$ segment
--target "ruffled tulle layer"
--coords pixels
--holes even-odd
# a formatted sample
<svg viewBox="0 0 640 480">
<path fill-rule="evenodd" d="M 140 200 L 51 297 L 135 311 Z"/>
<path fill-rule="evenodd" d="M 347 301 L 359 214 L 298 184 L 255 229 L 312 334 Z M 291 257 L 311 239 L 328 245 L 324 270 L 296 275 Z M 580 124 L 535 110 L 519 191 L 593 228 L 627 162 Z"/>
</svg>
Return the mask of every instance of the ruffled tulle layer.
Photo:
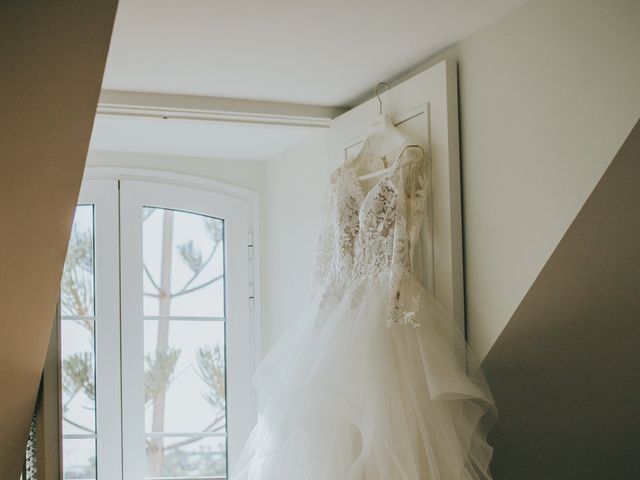
<svg viewBox="0 0 640 480">
<path fill-rule="evenodd" d="M 466 349 L 464 339 L 455 329 L 452 321 L 427 291 L 416 281 L 410 280 L 404 287 L 421 298 L 416 319 L 422 326 L 399 325 L 387 327 L 388 298 L 385 272 L 378 276 L 364 279 L 345 292 L 338 292 L 332 305 L 330 296 L 314 303 L 264 359 L 257 371 L 254 383 L 266 400 L 265 409 L 242 454 L 231 478 L 237 480 L 473 480 L 490 478 L 488 468 L 492 451 L 486 442 L 486 433 L 495 413 L 493 400 L 485 381 Z"/>
</svg>

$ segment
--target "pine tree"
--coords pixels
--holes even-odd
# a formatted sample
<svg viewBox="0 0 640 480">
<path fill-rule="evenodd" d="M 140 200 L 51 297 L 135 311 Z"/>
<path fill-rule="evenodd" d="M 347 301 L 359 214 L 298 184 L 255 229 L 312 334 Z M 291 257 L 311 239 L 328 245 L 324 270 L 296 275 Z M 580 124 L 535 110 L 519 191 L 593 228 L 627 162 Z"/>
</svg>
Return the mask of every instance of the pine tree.
<svg viewBox="0 0 640 480">
<path fill-rule="evenodd" d="M 175 247 L 180 259 L 191 270 L 191 277 L 178 289 L 173 289 L 171 283 L 171 273 L 173 253 L 174 212 L 170 210 L 154 209 L 145 209 L 145 220 L 156 212 L 162 212 L 162 237 L 160 281 L 154 279 L 146 265 L 144 271 L 154 291 L 145 293 L 145 295 L 157 298 L 159 315 L 158 330 L 154 355 L 147 355 L 145 359 L 145 374 L 146 398 L 152 409 L 152 432 L 160 432 L 164 430 L 166 407 L 166 394 L 175 377 L 175 370 L 181 351 L 169 346 L 170 324 L 166 318 L 170 315 L 172 299 L 204 288 L 222 279 L 222 275 L 207 279 L 201 278 L 206 267 L 212 260 L 222 242 L 223 236 L 222 224 L 219 220 L 203 217 L 203 221 L 211 241 L 211 247 L 206 259 L 198 247 L 190 240 Z M 224 356 L 217 347 L 213 348 L 206 347 L 197 351 L 196 371 L 209 388 L 205 395 L 205 399 L 215 410 L 214 420 L 202 431 L 211 432 L 224 426 L 225 413 L 224 402 Z M 186 471 L 182 471 L 188 462 L 186 455 L 181 455 L 180 447 L 196 442 L 201 437 L 194 437 L 186 440 L 165 444 L 163 437 L 155 437 L 147 440 L 149 468 L 152 475 L 157 476 L 170 472 L 171 475 L 189 473 L 194 470 L 189 466 Z M 217 383 L 212 379 L 222 379 L 222 387 Z M 165 463 L 170 457 L 171 465 Z M 214 369 L 207 373 L 206 368 Z"/>
<path fill-rule="evenodd" d="M 156 212 L 163 214 L 160 282 L 156 282 L 145 264 L 144 271 L 153 289 L 144 295 L 158 299 L 160 318 L 169 316 L 172 299 L 196 291 L 221 280 L 222 275 L 207 279 L 201 278 L 206 267 L 212 260 L 222 243 L 223 237 L 222 222 L 216 219 L 202 217 L 210 240 L 210 250 L 205 258 L 199 248 L 191 240 L 173 247 L 173 228 L 174 212 L 170 210 L 144 208 L 144 221 Z M 74 224 L 65 264 L 61 288 L 61 301 L 65 314 L 80 317 L 92 317 L 93 277 L 93 237 L 91 229 L 79 230 Z M 166 394 L 176 377 L 176 369 L 181 353 L 180 349 L 170 346 L 170 335 L 169 320 L 159 320 L 155 350 L 144 357 L 146 407 L 152 409 L 152 431 L 164 431 Z M 66 397 L 63 406 L 63 418 L 65 422 L 87 432 L 93 431 L 73 419 L 70 410 L 71 402 L 79 395 L 84 395 L 94 404 L 96 396 L 94 369 L 93 344 L 94 327 L 91 319 L 72 320 L 89 332 L 89 343 L 86 350 L 69 355 L 62 359 L 62 387 Z M 155 476 L 165 471 L 175 475 L 188 474 L 194 471 L 215 471 L 225 473 L 225 456 L 215 456 L 209 453 L 187 455 L 179 448 L 201 439 L 197 436 L 183 441 L 165 444 L 160 436 L 147 441 L 147 447 L 150 473 Z M 208 388 L 202 395 L 211 408 L 213 413 L 213 420 L 202 432 L 215 432 L 225 427 L 225 367 L 224 352 L 219 345 L 207 345 L 197 350 L 195 364 L 190 366 Z M 171 267 L 174 250 L 191 272 L 189 280 L 178 289 L 171 289 Z"/>
</svg>

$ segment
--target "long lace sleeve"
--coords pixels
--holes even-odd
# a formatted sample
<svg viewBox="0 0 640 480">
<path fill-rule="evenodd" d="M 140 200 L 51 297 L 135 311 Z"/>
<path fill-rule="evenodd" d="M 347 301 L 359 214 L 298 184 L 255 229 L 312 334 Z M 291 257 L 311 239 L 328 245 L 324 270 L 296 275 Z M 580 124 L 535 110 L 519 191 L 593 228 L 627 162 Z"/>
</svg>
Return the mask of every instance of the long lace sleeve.
<svg viewBox="0 0 640 480">
<path fill-rule="evenodd" d="M 312 279 L 311 290 L 311 297 L 314 298 L 323 291 L 332 273 L 335 269 L 335 250 L 336 236 L 334 223 L 332 217 L 332 206 L 334 202 L 336 175 L 335 173 L 331 176 L 329 184 L 325 192 L 322 209 L 320 230 L 316 248 L 315 261 Z"/>
<path fill-rule="evenodd" d="M 398 171 L 396 198 L 396 215 L 394 228 L 389 287 L 390 302 L 389 325 L 408 324 L 417 327 L 421 325 L 415 320 L 420 302 L 420 290 L 414 287 L 416 281 L 420 281 L 419 257 L 418 253 L 420 232 L 426 203 L 427 187 L 426 165 L 423 153 L 419 148 L 413 148 L 411 153 L 407 155 L 406 163 Z"/>
</svg>

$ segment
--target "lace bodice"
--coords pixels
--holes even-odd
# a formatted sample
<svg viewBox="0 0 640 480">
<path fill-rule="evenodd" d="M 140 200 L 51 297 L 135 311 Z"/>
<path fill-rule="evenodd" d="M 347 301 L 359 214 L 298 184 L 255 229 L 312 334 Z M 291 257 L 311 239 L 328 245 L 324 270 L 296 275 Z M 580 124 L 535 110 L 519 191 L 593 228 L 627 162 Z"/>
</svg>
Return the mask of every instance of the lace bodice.
<svg viewBox="0 0 640 480">
<path fill-rule="evenodd" d="M 374 278 L 383 273 L 388 275 L 388 290 L 390 302 L 388 324 L 410 324 L 418 327 L 415 316 L 419 298 L 403 285 L 409 276 L 419 277 L 417 251 L 428 186 L 424 152 L 420 147 L 407 143 L 399 148 L 395 158 L 385 173 L 370 180 L 361 181 L 359 177 L 385 167 L 383 158 L 364 151 L 335 170 L 331 176 L 325 202 L 324 221 L 319 240 L 313 286 L 313 292 L 326 292 L 333 287 L 345 288 L 353 284 L 362 284 L 363 278 Z"/>
</svg>

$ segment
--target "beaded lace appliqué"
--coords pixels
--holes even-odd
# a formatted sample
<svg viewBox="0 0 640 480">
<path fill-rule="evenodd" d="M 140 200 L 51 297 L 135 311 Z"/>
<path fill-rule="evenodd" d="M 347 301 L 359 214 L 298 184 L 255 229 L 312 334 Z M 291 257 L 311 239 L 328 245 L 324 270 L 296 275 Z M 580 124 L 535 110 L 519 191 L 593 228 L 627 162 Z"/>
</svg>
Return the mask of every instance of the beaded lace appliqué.
<svg viewBox="0 0 640 480">
<path fill-rule="evenodd" d="M 414 259 L 413 251 L 418 241 L 426 197 L 427 181 L 424 156 L 419 148 L 407 148 L 389 172 L 385 174 L 368 192 L 364 192 L 354 168 L 345 165 L 337 169 L 332 175 L 325 203 L 324 222 L 319 240 L 314 279 L 314 291 L 327 293 L 334 286 L 340 288 L 375 277 L 388 269 L 388 290 L 389 300 L 388 325 L 406 325 L 419 326 L 416 317 L 420 299 L 418 294 L 411 295 L 404 282 L 414 275 Z M 357 290 L 353 301 L 359 301 Z"/>
</svg>

